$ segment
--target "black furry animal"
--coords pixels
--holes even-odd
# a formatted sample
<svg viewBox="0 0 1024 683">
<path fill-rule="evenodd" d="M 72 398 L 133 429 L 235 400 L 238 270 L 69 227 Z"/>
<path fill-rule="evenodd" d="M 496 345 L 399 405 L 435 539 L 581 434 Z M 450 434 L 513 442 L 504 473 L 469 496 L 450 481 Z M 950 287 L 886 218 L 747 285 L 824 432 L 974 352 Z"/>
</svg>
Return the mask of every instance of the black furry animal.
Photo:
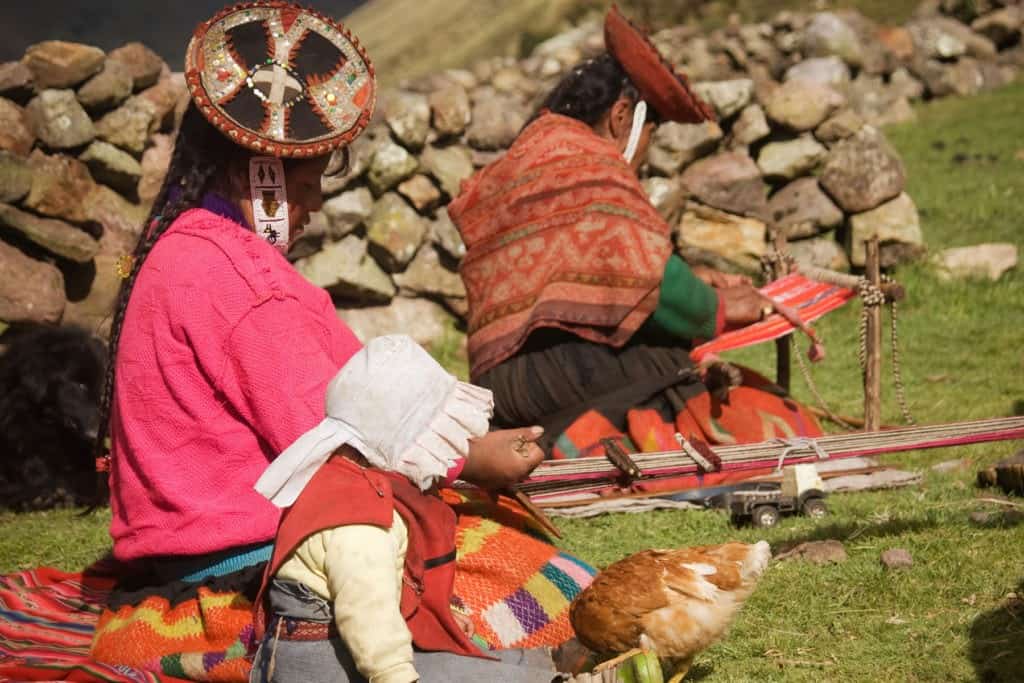
<svg viewBox="0 0 1024 683">
<path fill-rule="evenodd" d="M 92 501 L 96 490 L 95 460 L 93 456 L 93 445 L 97 434 L 101 393 L 106 369 L 106 348 L 101 340 L 78 328 L 38 325 L 5 335 L 6 351 L 0 358 L 0 509 L 29 510 L 65 505 L 81 505 Z"/>
</svg>

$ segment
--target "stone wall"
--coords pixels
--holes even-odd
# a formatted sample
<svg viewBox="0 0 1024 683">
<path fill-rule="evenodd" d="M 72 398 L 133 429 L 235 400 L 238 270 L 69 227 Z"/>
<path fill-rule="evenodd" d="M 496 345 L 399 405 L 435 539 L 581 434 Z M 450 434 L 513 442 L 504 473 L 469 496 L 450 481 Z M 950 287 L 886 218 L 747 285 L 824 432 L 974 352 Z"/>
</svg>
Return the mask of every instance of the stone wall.
<svg viewBox="0 0 1024 683">
<path fill-rule="evenodd" d="M 904 27 L 879 27 L 855 12 L 782 13 L 767 23 L 729 26 L 706 34 L 685 25 L 658 33 L 655 40 L 668 58 L 681 66 L 719 114 L 719 123 L 660 126 L 642 173 L 645 187 L 673 229 L 677 246 L 689 259 L 740 271 L 756 271 L 772 230 L 784 231 L 798 259 L 841 270 L 863 264 L 863 239 L 878 232 L 888 266 L 918 256 L 924 248 L 916 207 L 904 191 L 906 171 L 879 127 L 914 117 L 910 102 L 923 98 L 970 94 L 1009 82 L 1024 62 L 1022 3 L 974 2 L 970 4 L 930 2 Z M 141 44 L 130 44 L 106 54 L 92 47 L 52 42 L 33 46 L 21 61 L 0 66 L 0 321 L 47 320 L 102 328 L 117 289 L 116 257 L 130 248 L 169 159 L 174 122 L 186 101 L 181 79 Z M 466 177 L 502 154 L 538 104 L 569 67 L 603 49 L 599 22 L 593 20 L 543 43 L 525 60 L 496 59 L 404 84 L 401 90 L 382 93 L 375 121 L 354 147 L 349 175 L 324 180 L 326 203 L 291 255 L 299 271 L 334 296 L 341 316 L 363 336 L 405 329 L 426 344 L 441 341 L 466 313 L 465 292 L 456 270 L 465 250 L 444 208 Z"/>
</svg>

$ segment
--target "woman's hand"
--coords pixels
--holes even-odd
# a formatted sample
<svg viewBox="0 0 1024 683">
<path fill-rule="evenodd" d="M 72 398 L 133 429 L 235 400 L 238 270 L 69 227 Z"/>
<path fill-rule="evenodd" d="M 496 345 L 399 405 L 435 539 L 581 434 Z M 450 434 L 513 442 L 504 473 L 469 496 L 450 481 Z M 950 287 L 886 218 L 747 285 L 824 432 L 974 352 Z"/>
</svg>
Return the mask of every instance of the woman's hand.
<svg viewBox="0 0 1024 683">
<path fill-rule="evenodd" d="M 452 608 L 452 614 L 461 631 L 465 634 L 467 638 L 472 638 L 474 634 L 475 630 L 473 623 L 470 617 Z"/>
<path fill-rule="evenodd" d="M 735 329 L 761 320 L 766 312 L 771 312 L 771 303 L 757 290 L 750 285 L 718 289 L 720 300 L 725 307 L 726 329 Z"/>
<path fill-rule="evenodd" d="M 495 431 L 470 442 L 469 454 L 459 478 L 485 489 L 496 491 L 506 488 L 525 479 L 543 459 L 543 451 L 534 443 L 543 433 L 543 429 L 539 427 Z"/>
<path fill-rule="evenodd" d="M 751 278 L 744 275 L 724 273 L 706 266 L 697 265 L 691 267 L 692 272 L 701 280 L 706 284 L 717 289 L 738 287 L 743 286 L 751 286 L 752 282 Z"/>
</svg>

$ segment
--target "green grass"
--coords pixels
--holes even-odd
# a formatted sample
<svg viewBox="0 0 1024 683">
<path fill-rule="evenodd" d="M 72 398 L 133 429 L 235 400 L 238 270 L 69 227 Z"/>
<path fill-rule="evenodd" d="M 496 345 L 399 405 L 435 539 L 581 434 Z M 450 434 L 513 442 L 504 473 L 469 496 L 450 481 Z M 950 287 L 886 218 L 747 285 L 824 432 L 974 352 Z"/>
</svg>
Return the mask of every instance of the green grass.
<svg viewBox="0 0 1024 683">
<path fill-rule="evenodd" d="M 1007 600 L 1007 593 L 1024 594 L 1024 524 L 1002 515 L 1001 508 L 978 500 L 973 483 L 976 468 L 1013 453 L 1021 444 L 1003 443 L 890 456 L 887 463 L 926 471 L 922 485 L 900 490 L 836 495 L 831 498 L 832 515 L 822 523 L 791 517 L 769 532 L 731 528 L 724 516 L 715 513 L 675 511 L 558 521 L 566 536 L 563 547 L 600 567 L 639 549 L 765 538 L 774 545 L 833 537 L 846 543 L 848 562 L 821 567 L 794 560 L 773 564 L 726 639 L 698 656 L 688 680 L 725 681 L 914 681 L 1013 680 L 1024 667 L 1024 605 Z M 1011 415 L 1024 399 L 1024 274 L 1019 268 L 998 282 L 940 281 L 927 265 L 919 264 L 894 273 L 910 292 L 900 309 L 903 368 L 911 409 L 922 423 Z M 918 122 L 885 131 L 907 163 L 910 193 L 921 209 L 927 243 L 933 250 L 988 241 L 1010 241 L 1024 248 L 1020 216 L 1024 207 L 1024 162 L 1016 157 L 1024 141 L 1024 83 L 968 100 L 951 99 L 920 106 Z M 0 572 L 45 564 L 77 569 L 106 552 L 109 512 L 79 518 L 69 510 L 25 515 L 0 515 Z M 820 325 L 830 356 L 813 371 L 821 390 L 836 411 L 857 415 L 861 410 L 860 378 L 855 354 L 857 305 L 851 305 L 825 318 Z M 896 546 L 910 550 L 916 565 L 901 573 L 887 573 L 880 568 L 879 553 Z M 735 359 L 772 373 L 772 349 L 762 348 L 734 354 Z M 970 465 L 947 475 L 928 471 L 928 464 L 952 458 L 969 458 Z M 433 350 L 445 362 L 465 365 L 454 336 Z M 884 420 L 896 424 L 900 418 L 888 381 L 885 385 Z M 998 510 L 990 523 L 975 525 L 967 517 L 973 510 Z M 793 385 L 798 398 L 811 399 L 797 373 Z M 953 160 L 959 151 L 973 155 L 965 164 Z"/>
</svg>

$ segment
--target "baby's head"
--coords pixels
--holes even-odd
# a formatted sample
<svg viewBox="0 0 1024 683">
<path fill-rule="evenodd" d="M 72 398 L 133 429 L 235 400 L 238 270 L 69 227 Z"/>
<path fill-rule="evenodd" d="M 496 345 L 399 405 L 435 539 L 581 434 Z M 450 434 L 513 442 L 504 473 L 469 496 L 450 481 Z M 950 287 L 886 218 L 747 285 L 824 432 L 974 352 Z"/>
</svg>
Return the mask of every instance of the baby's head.
<svg viewBox="0 0 1024 683">
<path fill-rule="evenodd" d="M 328 385 L 326 399 L 326 417 L 318 426 L 301 436 L 270 465 L 256 484 L 256 489 L 281 508 L 291 505 L 319 467 L 338 449 L 347 445 L 359 453 L 374 467 L 402 474 L 424 491 L 446 474 L 458 458 L 467 456 L 469 439 L 486 434 L 493 408 L 491 391 L 461 382 L 444 370 L 427 352 L 407 335 L 391 335 L 373 339 L 349 360 Z"/>
</svg>

